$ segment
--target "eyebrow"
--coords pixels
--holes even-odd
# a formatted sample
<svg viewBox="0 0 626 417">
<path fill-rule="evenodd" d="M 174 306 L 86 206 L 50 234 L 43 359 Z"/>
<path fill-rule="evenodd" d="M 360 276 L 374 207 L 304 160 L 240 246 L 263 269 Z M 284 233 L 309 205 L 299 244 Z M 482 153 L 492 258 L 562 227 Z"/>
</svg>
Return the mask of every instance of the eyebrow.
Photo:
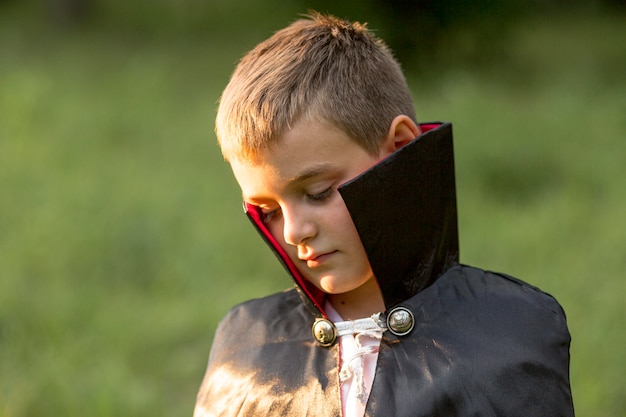
<svg viewBox="0 0 626 417">
<path fill-rule="evenodd" d="M 304 181 L 311 178 L 321 175 L 327 172 L 331 169 L 332 165 L 330 164 L 323 163 L 312 167 L 300 174 L 296 176 L 289 179 L 287 182 L 291 184 Z"/>
<path fill-rule="evenodd" d="M 293 177 L 287 180 L 287 184 L 294 184 L 305 181 L 311 178 L 324 174 L 332 169 L 333 165 L 328 163 L 320 163 Z M 249 202 L 254 200 L 254 198 L 250 198 L 242 194 L 242 199 Z"/>
</svg>

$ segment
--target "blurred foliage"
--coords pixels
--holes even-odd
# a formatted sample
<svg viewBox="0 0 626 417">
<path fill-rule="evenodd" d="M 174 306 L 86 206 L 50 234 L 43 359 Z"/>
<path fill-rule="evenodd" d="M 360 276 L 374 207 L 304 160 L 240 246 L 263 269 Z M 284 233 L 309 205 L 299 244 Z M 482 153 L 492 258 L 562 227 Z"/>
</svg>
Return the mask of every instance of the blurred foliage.
<svg viewBox="0 0 626 417">
<path fill-rule="evenodd" d="M 624 317 L 626 222 L 624 217 L 626 170 L 626 28 L 619 1 L 529 2 L 531 14 L 481 2 L 444 2 L 460 6 L 439 10 L 436 2 L 424 3 L 436 16 L 430 26 L 403 8 L 411 3 L 363 1 L 353 5 L 298 1 L 278 3 L 175 0 L 121 2 L 113 0 L 35 2 L 1 0 L 0 5 L 0 323 L 0 417 L 51 415 L 190 416 L 217 322 L 234 303 L 288 287 L 290 281 L 242 215 L 238 189 L 214 142 L 213 127 L 215 104 L 238 58 L 249 48 L 311 7 L 368 22 L 400 52 L 402 43 L 418 42 L 401 53 L 410 62 L 413 53 L 423 61 L 406 64 L 420 120 L 450 120 L 455 124 L 462 262 L 514 274 L 557 296 L 566 309 L 572 334 L 572 382 L 577 414 L 592 417 L 626 416 Z M 383 13 L 389 3 L 400 22 Z M 407 34 L 415 26 L 418 33 L 409 41 Z"/>
<path fill-rule="evenodd" d="M 390 45 L 407 69 L 424 69 L 434 65 L 466 64 L 485 65 L 508 57 L 506 43 L 510 29 L 515 23 L 533 16 L 597 12 L 626 13 L 626 3 L 622 0 L 487 0 L 362 0 L 358 2 L 338 2 L 330 0 L 286 0 L 270 3 L 262 1 L 244 0 L 233 2 L 222 0 L 136 0 L 130 1 L 104 0 L 1 0 L 0 8 L 18 10 L 59 28 L 94 27 L 120 32 L 156 36 L 199 36 L 209 34 L 220 34 L 224 36 L 249 36 L 249 32 L 256 32 L 252 39 L 265 37 L 268 28 L 277 29 L 309 9 L 332 13 L 341 17 L 368 22 Z M 263 24 L 258 24 L 259 17 L 263 18 Z"/>
</svg>

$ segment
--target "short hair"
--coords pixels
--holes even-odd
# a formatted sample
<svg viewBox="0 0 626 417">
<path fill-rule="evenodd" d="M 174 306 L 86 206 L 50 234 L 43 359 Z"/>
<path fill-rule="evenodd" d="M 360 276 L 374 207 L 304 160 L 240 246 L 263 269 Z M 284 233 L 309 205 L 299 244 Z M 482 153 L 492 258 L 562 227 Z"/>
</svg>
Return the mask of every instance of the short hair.
<svg viewBox="0 0 626 417">
<path fill-rule="evenodd" d="M 410 91 L 400 65 L 386 44 L 369 30 L 366 24 L 346 21 L 333 16 L 312 12 L 303 19 L 297 20 L 259 44 L 241 59 L 221 97 L 217 115 L 215 130 L 224 158 L 250 159 L 274 142 L 292 125 L 303 117 L 329 122 L 344 132 L 370 154 L 376 155 L 393 119 L 402 113 L 417 122 Z"/>
</svg>

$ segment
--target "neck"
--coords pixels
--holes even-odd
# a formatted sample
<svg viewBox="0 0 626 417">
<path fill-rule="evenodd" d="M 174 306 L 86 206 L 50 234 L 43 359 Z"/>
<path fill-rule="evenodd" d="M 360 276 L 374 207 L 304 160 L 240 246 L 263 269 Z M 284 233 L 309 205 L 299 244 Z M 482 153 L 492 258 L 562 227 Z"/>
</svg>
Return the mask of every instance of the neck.
<svg viewBox="0 0 626 417">
<path fill-rule="evenodd" d="M 358 288 L 347 293 L 337 294 L 328 294 L 328 300 L 340 316 L 345 320 L 354 320 L 371 316 L 376 313 L 385 311 L 384 301 L 380 290 L 376 282 L 374 277 Z"/>
</svg>

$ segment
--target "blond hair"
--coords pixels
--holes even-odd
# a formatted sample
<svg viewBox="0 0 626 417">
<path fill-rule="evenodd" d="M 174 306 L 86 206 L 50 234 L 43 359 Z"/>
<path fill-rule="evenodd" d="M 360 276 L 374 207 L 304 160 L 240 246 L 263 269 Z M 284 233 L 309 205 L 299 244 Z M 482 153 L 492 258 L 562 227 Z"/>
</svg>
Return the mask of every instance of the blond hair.
<svg viewBox="0 0 626 417">
<path fill-rule="evenodd" d="M 397 115 L 404 114 L 416 121 L 410 92 L 399 64 L 383 41 L 373 35 L 366 25 L 311 12 L 306 19 L 297 20 L 258 45 L 241 59 L 221 97 L 216 122 L 216 135 L 225 158 L 248 159 L 278 140 L 282 133 L 302 117 L 319 118 L 339 128 L 371 154 L 377 154 L 392 121 Z"/>
</svg>

